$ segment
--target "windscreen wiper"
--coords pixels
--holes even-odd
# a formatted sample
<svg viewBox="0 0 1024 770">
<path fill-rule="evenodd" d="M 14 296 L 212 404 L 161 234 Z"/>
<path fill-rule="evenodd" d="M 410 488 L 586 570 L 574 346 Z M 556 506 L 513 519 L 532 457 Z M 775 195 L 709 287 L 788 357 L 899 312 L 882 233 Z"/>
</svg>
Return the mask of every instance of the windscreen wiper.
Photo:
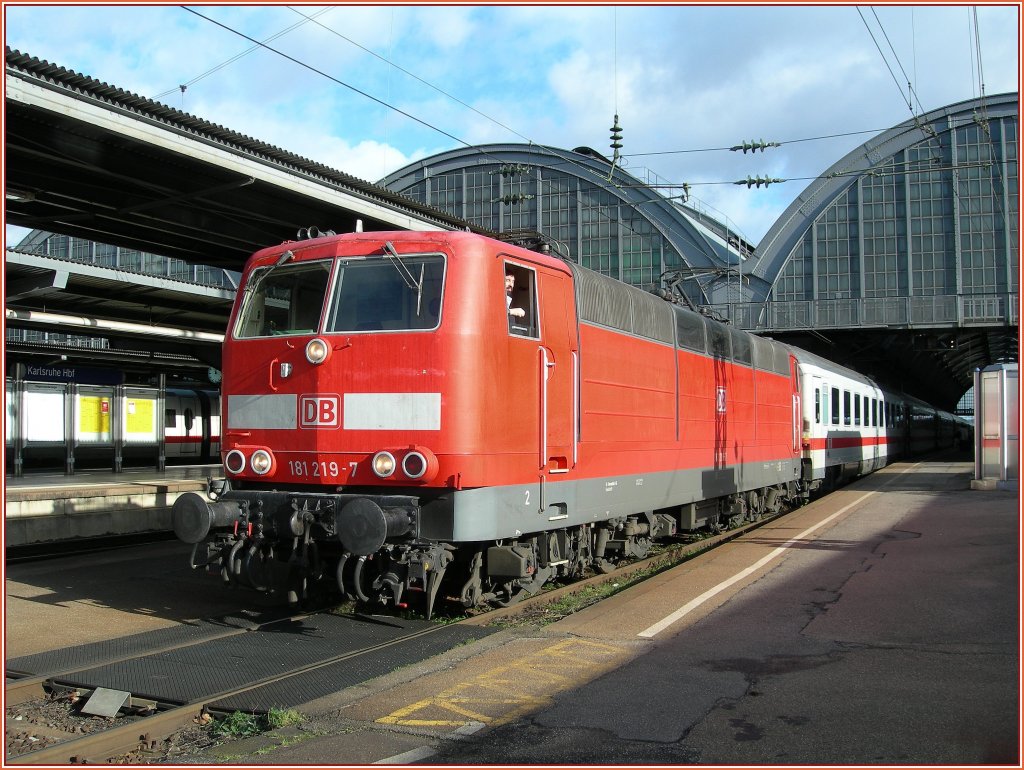
<svg viewBox="0 0 1024 770">
<path fill-rule="evenodd" d="M 383 246 L 383 251 L 399 273 L 408 288 L 417 292 L 417 299 L 416 314 L 418 317 L 421 313 L 421 305 L 425 264 L 421 263 L 419 280 L 417 281 L 409 269 L 405 264 L 390 241 L 386 241 Z"/>
</svg>

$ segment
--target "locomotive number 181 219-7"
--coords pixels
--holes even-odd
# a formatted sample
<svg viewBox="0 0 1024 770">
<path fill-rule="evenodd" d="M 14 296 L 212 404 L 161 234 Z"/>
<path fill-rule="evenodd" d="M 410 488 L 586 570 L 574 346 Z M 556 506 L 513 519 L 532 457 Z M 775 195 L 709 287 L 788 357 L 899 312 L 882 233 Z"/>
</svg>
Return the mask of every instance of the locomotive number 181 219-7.
<svg viewBox="0 0 1024 770">
<path fill-rule="evenodd" d="M 340 469 L 338 462 L 297 460 L 292 460 L 288 462 L 289 470 L 292 476 L 318 479 L 319 478 L 335 478 L 339 476 Z"/>
</svg>

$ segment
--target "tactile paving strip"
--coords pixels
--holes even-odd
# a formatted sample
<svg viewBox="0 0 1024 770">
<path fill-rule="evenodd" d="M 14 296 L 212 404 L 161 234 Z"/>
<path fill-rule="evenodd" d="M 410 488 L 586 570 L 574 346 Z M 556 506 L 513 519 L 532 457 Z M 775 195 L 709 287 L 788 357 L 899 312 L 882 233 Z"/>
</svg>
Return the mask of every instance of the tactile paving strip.
<svg viewBox="0 0 1024 770">
<path fill-rule="evenodd" d="M 434 626 L 427 622 L 378 617 L 336 616 L 323 614 L 296 621 L 285 621 L 252 632 L 209 641 L 178 649 L 95 667 L 56 677 L 53 682 L 63 686 L 89 688 L 103 687 L 130 692 L 133 696 L 171 704 L 195 702 L 218 693 L 240 688 L 271 676 L 283 674 L 371 646 L 400 639 Z M 413 639 L 406 643 L 389 647 L 384 656 L 391 663 L 382 671 L 379 664 L 371 665 L 353 683 L 374 677 L 395 667 L 422 658 L 428 648 L 427 639 L 442 635 L 447 641 L 439 640 L 438 653 L 470 638 L 478 638 L 489 633 L 486 629 L 469 629 L 453 626 L 439 630 L 423 640 Z M 348 669 L 359 670 L 361 666 L 350 663 Z"/>
</svg>

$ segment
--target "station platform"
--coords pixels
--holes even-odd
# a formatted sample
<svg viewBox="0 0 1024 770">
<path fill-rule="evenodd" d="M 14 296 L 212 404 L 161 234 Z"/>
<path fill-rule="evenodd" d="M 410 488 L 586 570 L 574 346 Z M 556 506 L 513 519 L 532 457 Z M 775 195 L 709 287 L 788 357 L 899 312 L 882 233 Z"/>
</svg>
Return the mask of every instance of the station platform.
<svg viewBox="0 0 1024 770">
<path fill-rule="evenodd" d="M 128 469 L 119 473 L 107 471 L 83 471 L 71 476 L 58 473 L 27 474 L 21 477 L 6 476 L 3 481 L 5 509 L 5 547 L 63 542 L 77 539 L 173 530 L 170 509 L 179 494 L 190 491 L 204 492 L 207 478 L 223 475 L 220 464 L 169 466 L 163 472 L 152 469 Z"/>
<path fill-rule="evenodd" d="M 971 489 L 972 463 L 960 461 L 928 461 L 893 465 L 553 624 L 503 614 L 497 633 L 365 682 L 296 706 L 306 725 L 225 744 L 189 758 L 189 764 L 290 765 L 348 764 L 775 765 L 1020 765 L 1020 512 L 1017 492 Z M 65 560 L 59 575 L 45 563 L 8 566 L 6 621 L 7 658 L 187 624 L 230 608 L 267 606 L 261 594 L 198 587 L 204 576 L 188 569 L 181 543 L 165 543 L 102 562 Z M 38 628 L 60 628 L 59 640 L 38 634 Z"/>
</svg>

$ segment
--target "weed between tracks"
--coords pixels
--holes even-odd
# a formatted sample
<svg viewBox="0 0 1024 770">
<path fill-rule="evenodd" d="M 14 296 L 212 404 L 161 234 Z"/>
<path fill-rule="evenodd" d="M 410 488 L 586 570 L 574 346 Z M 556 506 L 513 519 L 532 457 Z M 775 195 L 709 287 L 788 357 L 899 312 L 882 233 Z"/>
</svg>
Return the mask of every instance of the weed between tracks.
<svg viewBox="0 0 1024 770">
<path fill-rule="evenodd" d="M 212 723 L 212 731 L 215 736 L 221 737 L 242 738 L 254 736 L 269 730 L 299 724 L 303 721 L 303 716 L 295 710 L 283 710 L 272 707 L 265 715 L 250 713 L 236 712 Z"/>
<path fill-rule="evenodd" d="M 506 628 L 535 624 L 543 626 L 555 622 L 600 602 L 622 591 L 688 559 L 690 555 L 679 558 L 667 553 L 664 559 L 658 559 L 642 567 L 632 570 L 627 567 L 621 570 L 622 574 L 609 574 L 606 580 L 596 583 L 591 583 L 546 602 L 541 601 L 532 606 L 526 605 L 512 615 L 497 619 L 488 625 Z"/>
</svg>

